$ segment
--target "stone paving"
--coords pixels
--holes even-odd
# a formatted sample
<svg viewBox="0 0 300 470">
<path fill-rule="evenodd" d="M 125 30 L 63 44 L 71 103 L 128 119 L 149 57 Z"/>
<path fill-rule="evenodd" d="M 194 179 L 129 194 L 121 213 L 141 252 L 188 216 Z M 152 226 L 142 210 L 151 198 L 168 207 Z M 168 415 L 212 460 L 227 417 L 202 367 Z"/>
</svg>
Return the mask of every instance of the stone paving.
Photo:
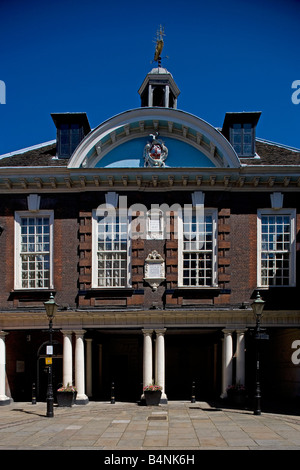
<svg viewBox="0 0 300 470">
<path fill-rule="evenodd" d="M 166 405 L 148 407 L 130 403 L 91 402 L 83 406 L 75 405 L 71 408 L 54 407 L 54 418 L 46 418 L 46 404 L 16 403 L 0 407 L 0 450 L 113 450 L 117 451 L 142 450 L 192 450 L 197 451 L 202 449 L 219 450 L 300 450 L 300 415 L 287 415 L 262 412 L 261 416 L 255 416 L 252 411 L 211 407 L 208 403 L 170 402 Z"/>
</svg>

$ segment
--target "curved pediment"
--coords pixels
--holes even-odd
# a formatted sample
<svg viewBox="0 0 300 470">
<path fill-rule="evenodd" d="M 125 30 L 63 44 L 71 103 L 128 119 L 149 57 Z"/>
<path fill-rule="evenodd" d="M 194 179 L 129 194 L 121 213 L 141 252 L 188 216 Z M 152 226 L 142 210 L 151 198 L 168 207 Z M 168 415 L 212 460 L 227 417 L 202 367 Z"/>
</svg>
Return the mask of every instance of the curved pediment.
<svg viewBox="0 0 300 470">
<path fill-rule="evenodd" d="M 165 154 L 162 166 L 182 168 L 207 168 L 211 167 L 222 168 L 235 168 L 240 166 L 239 160 L 233 148 L 224 136 L 212 126 L 199 118 L 179 110 L 167 108 L 138 108 L 118 115 L 104 122 L 88 134 L 75 151 L 69 162 L 69 168 L 132 168 L 145 166 L 145 154 L 152 144 L 156 142 L 160 145 L 165 146 Z"/>
</svg>

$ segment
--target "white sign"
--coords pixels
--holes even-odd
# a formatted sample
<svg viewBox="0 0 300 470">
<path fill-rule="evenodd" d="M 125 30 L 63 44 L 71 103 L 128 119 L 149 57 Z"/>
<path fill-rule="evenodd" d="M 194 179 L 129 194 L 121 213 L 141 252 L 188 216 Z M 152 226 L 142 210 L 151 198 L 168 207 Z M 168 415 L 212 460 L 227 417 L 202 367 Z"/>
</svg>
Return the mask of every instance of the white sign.
<svg viewBox="0 0 300 470">
<path fill-rule="evenodd" d="M 150 219 L 150 225 L 149 223 L 150 227 L 149 228 L 150 232 L 159 232 L 160 230 L 160 223 L 159 219 Z"/>
<path fill-rule="evenodd" d="M 147 277 L 150 278 L 161 278 L 162 276 L 162 263 L 156 263 L 150 264 L 149 262 L 148 269 L 148 273 Z"/>
<path fill-rule="evenodd" d="M 53 346 L 51 345 L 47 345 L 46 348 L 46 354 L 49 355 L 53 355 Z"/>
</svg>

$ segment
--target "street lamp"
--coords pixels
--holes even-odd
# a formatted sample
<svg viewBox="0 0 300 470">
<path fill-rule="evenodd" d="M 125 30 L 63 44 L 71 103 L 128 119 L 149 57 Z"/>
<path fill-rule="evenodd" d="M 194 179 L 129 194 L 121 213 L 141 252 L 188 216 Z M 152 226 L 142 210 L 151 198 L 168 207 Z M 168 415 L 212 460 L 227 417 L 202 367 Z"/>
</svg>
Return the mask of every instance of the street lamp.
<svg viewBox="0 0 300 470">
<path fill-rule="evenodd" d="M 260 361 L 259 352 L 260 354 L 259 347 L 260 343 L 259 342 L 262 337 L 261 333 L 260 324 L 261 318 L 265 303 L 261 298 L 259 292 L 257 292 L 257 297 L 251 305 L 254 315 L 256 322 L 255 332 L 256 348 L 256 383 L 255 398 L 254 415 L 261 415 L 261 400 L 260 379 Z"/>
<path fill-rule="evenodd" d="M 49 301 L 44 302 L 44 304 L 49 322 L 49 338 L 50 338 L 49 342 L 50 346 L 47 347 L 47 355 L 53 355 L 52 333 L 54 331 L 52 327 L 53 323 L 53 319 L 56 313 L 58 305 L 55 303 L 54 298 L 52 293 L 51 293 Z M 53 404 L 54 400 L 53 393 L 53 387 L 52 364 L 52 357 L 48 359 L 48 375 L 47 398 L 47 412 L 46 417 L 54 417 L 53 408 Z"/>
</svg>

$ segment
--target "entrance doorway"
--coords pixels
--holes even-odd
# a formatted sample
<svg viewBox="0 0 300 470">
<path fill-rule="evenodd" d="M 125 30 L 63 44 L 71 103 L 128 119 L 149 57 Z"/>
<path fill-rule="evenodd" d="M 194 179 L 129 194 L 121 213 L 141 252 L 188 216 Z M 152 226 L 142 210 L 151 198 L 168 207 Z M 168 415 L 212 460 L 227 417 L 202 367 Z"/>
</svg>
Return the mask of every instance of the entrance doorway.
<svg viewBox="0 0 300 470">
<path fill-rule="evenodd" d="M 111 397 L 112 382 L 114 385 L 114 394 L 116 401 L 138 402 L 142 394 L 143 358 L 142 334 L 118 333 L 110 331 L 99 334 L 95 337 L 93 343 L 99 343 L 94 345 L 94 350 L 97 351 L 96 347 L 101 348 L 101 354 L 92 356 L 95 358 L 93 369 L 93 393 L 94 399 L 108 401 Z"/>
<path fill-rule="evenodd" d="M 168 400 L 191 400 L 192 382 L 196 382 L 196 400 L 204 400 L 213 399 L 221 394 L 221 362 L 222 354 L 221 331 L 209 329 L 183 331 L 167 329 L 165 336 L 165 389 Z M 89 331 L 88 335 L 92 340 L 92 400 L 111 401 L 112 383 L 114 384 L 115 401 L 138 402 L 142 396 L 143 382 L 143 344 L 144 338 L 142 332 L 137 330 L 132 332 L 124 331 Z M 155 363 L 155 338 L 153 344 L 153 367 Z"/>
<path fill-rule="evenodd" d="M 169 400 L 191 400 L 193 382 L 195 382 L 196 400 L 205 400 L 212 399 L 220 393 L 221 381 L 221 345 L 219 333 L 215 331 L 200 330 L 196 335 L 194 332 L 180 332 L 180 334 L 174 332 L 168 331 L 165 337 L 166 357 L 165 372 L 166 393 Z"/>
</svg>

